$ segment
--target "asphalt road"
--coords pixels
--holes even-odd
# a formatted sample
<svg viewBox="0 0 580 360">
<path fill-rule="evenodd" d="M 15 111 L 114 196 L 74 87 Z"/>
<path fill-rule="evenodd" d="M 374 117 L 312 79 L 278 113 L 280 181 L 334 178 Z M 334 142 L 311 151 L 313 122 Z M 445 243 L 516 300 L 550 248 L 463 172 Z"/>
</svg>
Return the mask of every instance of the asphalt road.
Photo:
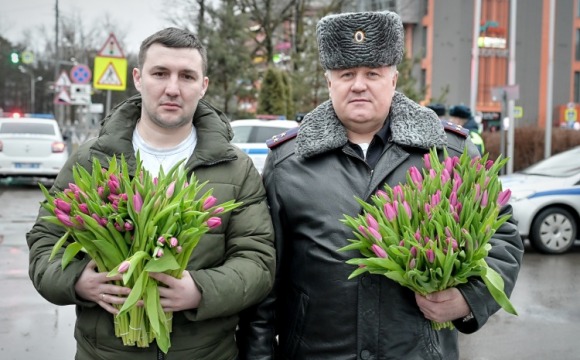
<svg viewBox="0 0 580 360">
<path fill-rule="evenodd" d="M 542 360 L 550 359 L 567 360 L 580 359 L 580 351 L 577 346 L 580 335 L 580 246 L 578 243 L 573 252 L 559 256 L 549 256 L 538 254 L 527 248 L 517 285 L 511 299 L 519 314 L 517 317 L 500 311 L 490 319 L 484 328 L 474 334 L 460 336 L 461 360 L 500 360 L 511 359 Z M 0 183 L 0 298 L 0 360 L 52 360 L 73 359 L 75 345 L 73 334 L 75 316 L 73 306 L 57 307 L 47 302 L 35 291 L 28 277 L 28 250 L 24 236 L 35 220 L 39 202 L 44 197 L 35 184 L 25 185 Z"/>
</svg>

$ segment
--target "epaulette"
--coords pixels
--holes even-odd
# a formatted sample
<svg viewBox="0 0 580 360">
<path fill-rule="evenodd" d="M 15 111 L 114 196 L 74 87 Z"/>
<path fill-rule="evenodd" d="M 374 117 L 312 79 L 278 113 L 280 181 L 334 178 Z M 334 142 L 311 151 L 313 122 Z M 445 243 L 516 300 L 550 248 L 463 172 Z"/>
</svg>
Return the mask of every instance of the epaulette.
<svg viewBox="0 0 580 360">
<path fill-rule="evenodd" d="M 296 137 L 298 133 L 299 129 L 299 127 L 294 127 L 280 134 L 275 135 L 271 138 L 266 141 L 266 145 L 271 149 L 287 141 Z"/>
<path fill-rule="evenodd" d="M 461 126 L 445 120 L 441 120 L 441 123 L 445 130 L 445 131 L 449 131 L 454 133 L 465 138 L 469 137 L 469 130 Z"/>
</svg>

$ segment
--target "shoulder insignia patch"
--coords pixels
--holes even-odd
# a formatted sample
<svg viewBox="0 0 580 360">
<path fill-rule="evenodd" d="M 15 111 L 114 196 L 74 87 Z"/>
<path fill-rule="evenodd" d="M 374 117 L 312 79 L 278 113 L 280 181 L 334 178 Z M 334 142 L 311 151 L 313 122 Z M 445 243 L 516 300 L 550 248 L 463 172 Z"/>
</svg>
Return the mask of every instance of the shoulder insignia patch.
<svg viewBox="0 0 580 360">
<path fill-rule="evenodd" d="M 266 145 L 271 149 L 287 141 L 296 137 L 298 133 L 299 129 L 299 126 L 290 129 L 280 134 L 275 135 L 271 138 L 266 141 Z"/>
<path fill-rule="evenodd" d="M 469 130 L 461 126 L 445 120 L 442 120 L 441 123 L 445 131 L 449 131 L 454 133 L 462 137 L 467 138 L 469 135 Z"/>
</svg>

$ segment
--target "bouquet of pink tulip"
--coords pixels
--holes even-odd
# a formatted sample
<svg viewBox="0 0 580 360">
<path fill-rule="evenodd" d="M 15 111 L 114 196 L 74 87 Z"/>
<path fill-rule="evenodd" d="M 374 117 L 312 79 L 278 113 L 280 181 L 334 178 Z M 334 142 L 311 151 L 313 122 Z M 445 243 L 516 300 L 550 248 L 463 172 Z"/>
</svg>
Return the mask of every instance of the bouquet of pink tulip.
<svg viewBox="0 0 580 360">
<path fill-rule="evenodd" d="M 503 280 L 497 272 L 488 266 L 485 260 L 491 247 L 489 241 L 497 229 L 509 219 L 509 214 L 498 218 L 501 207 L 507 203 L 511 195 L 510 189 L 503 191 L 497 174 L 508 159 L 488 160 L 488 154 L 481 158 L 470 158 L 465 151 L 461 157 L 450 157 L 444 151 L 444 161 L 440 163 L 436 150 L 432 149 L 424 158 L 425 167 L 422 172 L 414 166 L 407 171 L 407 184 L 392 187 L 387 185 L 372 196 L 370 204 L 358 198 L 364 212 L 355 218 L 347 215 L 341 221 L 353 229 L 356 239 L 349 239 L 350 244 L 338 251 L 357 250 L 365 257 L 349 259 L 348 264 L 358 265 L 349 278 L 368 272 L 372 274 L 381 274 L 418 293 L 424 295 L 466 283 L 471 276 L 481 277 L 494 299 L 503 309 L 512 314 L 518 315 L 505 293 Z M 432 322 L 433 329 L 454 328 L 451 322 L 439 323 Z"/>
<path fill-rule="evenodd" d="M 51 259 L 67 244 L 62 257 L 63 270 L 80 251 L 85 252 L 95 261 L 100 272 L 109 272 L 109 277 L 121 273 L 124 280 L 117 282 L 132 289 L 115 319 L 115 334 L 123 340 L 124 345 L 146 347 L 155 339 L 160 349 L 166 353 L 170 346 L 170 335 L 172 328 L 172 314 L 163 312 L 160 302 L 157 281 L 148 276 L 148 272 L 163 272 L 180 279 L 194 249 L 202 236 L 210 229 L 221 225 L 221 219 L 215 215 L 232 210 L 241 204 L 231 200 L 219 206 L 211 190 L 200 194 L 205 183 L 199 184 L 194 175 L 189 178 L 181 162 L 170 169 L 166 174 L 161 170 L 159 177 L 154 178 L 144 169 L 137 154 L 137 166 L 134 177 L 130 176 L 124 157 L 119 162 L 115 156 L 108 162 L 108 168 L 103 168 L 97 158 L 93 160 L 91 173 L 77 164 L 73 169 L 74 182 L 64 191 L 51 195 L 44 186 L 40 185 L 47 201 L 40 204 L 53 215 L 43 218 L 65 228 L 66 232 L 53 247 Z M 142 300 L 143 306 L 137 306 L 138 300 Z"/>
</svg>

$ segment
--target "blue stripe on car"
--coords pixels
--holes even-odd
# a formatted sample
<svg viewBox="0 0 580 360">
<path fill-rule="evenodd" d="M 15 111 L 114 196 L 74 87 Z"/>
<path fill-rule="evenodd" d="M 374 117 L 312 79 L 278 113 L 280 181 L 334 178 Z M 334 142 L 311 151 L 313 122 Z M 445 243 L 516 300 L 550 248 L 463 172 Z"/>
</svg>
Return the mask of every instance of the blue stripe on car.
<svg viewBox="0 0 580 360">
<path fill-rule="evenodd" d="M 567 189 L 561 189 L 545 191 L 538 192 L 534 194 L 529 197 L 530 199 L 533 198 L 545 196 L 560 195 L 580 195 L 580 188 L 571 188 Z"/>
<path fill-rule="evenodd" d="M 268 148 L 262 149 L 254 148 L 256 149 L 243 149 L 246 153 L 251 154 L 268 154 Z"/>
</svg>

